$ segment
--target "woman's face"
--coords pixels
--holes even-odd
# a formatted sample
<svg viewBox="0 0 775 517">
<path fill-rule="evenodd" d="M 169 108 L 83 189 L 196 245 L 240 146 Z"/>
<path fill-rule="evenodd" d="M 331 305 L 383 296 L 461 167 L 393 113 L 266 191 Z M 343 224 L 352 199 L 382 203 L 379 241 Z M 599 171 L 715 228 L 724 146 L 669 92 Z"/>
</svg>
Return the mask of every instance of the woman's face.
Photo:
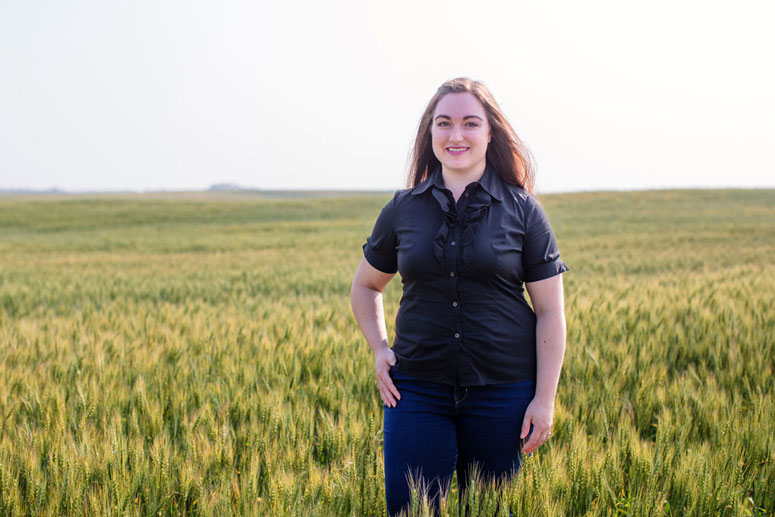
<svg viewBox="0 0 775 517">
<path fill-rule="evenodd" d="M 483 174 L 486 164 L 486 150 L 491 137 L 490 128 L 484 108 L 478 99 L 469 92 L 447 94 L 439 100 L 433 114 L 431 130 L 433 152 L 442 165 L 443 170 L 448 173 L 466 175 Z"/>
</svg>

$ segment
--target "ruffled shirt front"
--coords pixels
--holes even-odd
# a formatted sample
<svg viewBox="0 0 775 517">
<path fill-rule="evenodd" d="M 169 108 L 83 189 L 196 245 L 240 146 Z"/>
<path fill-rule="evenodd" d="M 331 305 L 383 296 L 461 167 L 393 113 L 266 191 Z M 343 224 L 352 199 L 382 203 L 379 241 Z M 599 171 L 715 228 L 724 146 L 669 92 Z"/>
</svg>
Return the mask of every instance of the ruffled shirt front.
<svg viewBox="0 0 775 517">
<path fill-rule="evenodd" d="M 453 258 L 459 263 L 460 267 L 464 268 L 470 265 L 473 255 L 476 234 L 481 220 L 485 218 L 489 210 L 492 199 L 485 189 L 476 189 L 463 195 L 468 198 L 462 205 L 462 212 L 459 216 L 451 192 L 443 188 L 433 188 L 432 195 L 438 202 L 442 211 L 443 222 L 433 240 L 434 253 L 439 263 L 443 268 L 451 270 L 451 262 Z M 458 254 L 446 253 L 448 237 L 453 234 L 457 224 L 463 229 L 458 245 Z"/>
</svg>

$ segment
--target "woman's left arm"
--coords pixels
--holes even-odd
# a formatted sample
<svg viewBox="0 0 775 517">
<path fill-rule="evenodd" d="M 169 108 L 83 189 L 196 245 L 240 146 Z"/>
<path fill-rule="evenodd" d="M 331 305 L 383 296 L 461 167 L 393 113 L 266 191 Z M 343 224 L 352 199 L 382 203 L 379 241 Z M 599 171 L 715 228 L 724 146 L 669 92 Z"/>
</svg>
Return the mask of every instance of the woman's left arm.
<svg viewBox="0 0 775 517">
<path fill-rule="evenodd" d="M 565 350 L 566 336 L 566 325 L 564 309 L 562 274 L 557 275 L 538 281 L 525 283 L 537 318 L 536 333 L 537 368 L 536 393 L 525 413 L 520 436 L 523 441 L 530 433 L 530 439 L 522 446 L 522 451 L 526 453 L 533 452 L 548 439 L 553 421 L 554 403 Z M 530 431 L 531 423 L 533 427 L 532 434 Z"/>
</svg>

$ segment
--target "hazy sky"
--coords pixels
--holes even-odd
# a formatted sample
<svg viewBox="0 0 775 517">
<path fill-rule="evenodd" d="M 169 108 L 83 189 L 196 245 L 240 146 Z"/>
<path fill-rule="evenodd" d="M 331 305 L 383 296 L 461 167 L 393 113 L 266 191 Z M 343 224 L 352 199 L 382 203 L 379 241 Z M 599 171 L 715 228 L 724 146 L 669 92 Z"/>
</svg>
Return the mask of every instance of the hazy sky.
<svg viewBox="0 0 775 517">
<path fill-rule="evenodd" d="M 485 81 L 536 159 L 538 191 L 701 186 L 775 186 L 775 76 L 772 2 L 652 1 L 513 1 L 331 0 L 324 2 L 236 1 L 0 0 L 0 188 L 95 190 L 201 189 L 222 181 L 263 188 L 395 189 L 404 186 L 408 151 L 424 106 L 442 82 L 458 75 Z"/>
</svg>

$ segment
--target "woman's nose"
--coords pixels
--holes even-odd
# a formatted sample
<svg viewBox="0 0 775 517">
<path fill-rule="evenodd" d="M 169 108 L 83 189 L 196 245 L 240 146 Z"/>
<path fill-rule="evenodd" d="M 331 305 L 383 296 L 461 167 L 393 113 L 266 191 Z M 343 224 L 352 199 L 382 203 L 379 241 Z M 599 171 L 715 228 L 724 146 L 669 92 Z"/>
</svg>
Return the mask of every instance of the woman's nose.
<svg viewBox="0 0 775 517">
<path fill-rule="evenodd" d="M 456 127 L 453 127 L 450 133 L 450 139 L 454 141 L 458 141 L 462 140 L 463 136 L 462 130 L 463 129 L 458 126 L 454 126 Z"/>
</svg>

